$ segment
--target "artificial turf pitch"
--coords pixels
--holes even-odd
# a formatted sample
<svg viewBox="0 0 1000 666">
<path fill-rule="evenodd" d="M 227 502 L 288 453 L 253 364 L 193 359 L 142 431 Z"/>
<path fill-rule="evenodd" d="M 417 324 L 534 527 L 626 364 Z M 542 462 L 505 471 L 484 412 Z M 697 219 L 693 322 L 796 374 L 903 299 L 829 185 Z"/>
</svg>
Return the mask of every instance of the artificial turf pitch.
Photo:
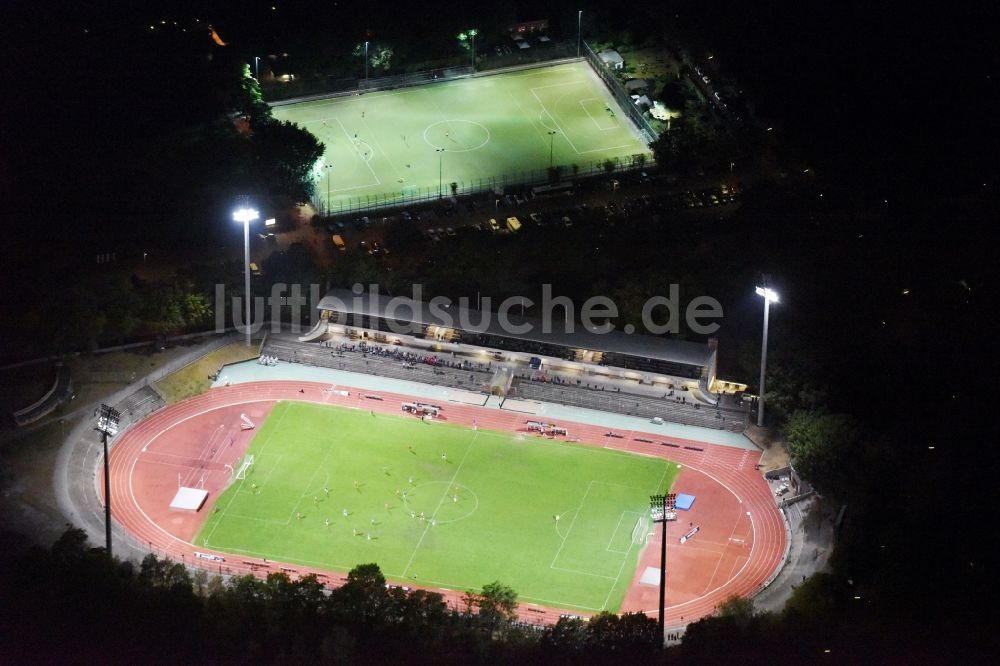
<svg viewBox="0 0 1000 666">
<path fill-rule="evenodd" d="M 639 518 L 648 515 L 648 495 L 669 489 L 677 473 L 677 465 L 664 460 L 595 447 L 436 422 L 426 423 L 409 416 L 373 415 L 367 411 L 292 402 L 279 402 L 256 434 L 248 451 L 256 459 L 245 480 L 235 480 L 220 496 L 194 543 L 217 550 L 301 565 L 347 571 L 359 563 L 377 562 L 387 578 L 464 591 L 498 580 L 518 591 L 521 601 L 579 610 L 617 610 L 636 569 L 640 547 L 632 538 Z"/>
<path fill-rule="evenodd" d="M 272 110 L 275 118 L 295 122 L 315 135 L 327 147 L 322 162 L 332 169 L 317 168 L 317 197 L 335 211 L 369 201 L 438 195 L 439 185 L 447 197 L 451 181 L 480 190 L 493 179 L 496 184 L 521 180 L 527 172 L 543 176 L 551 161 L 570 170 L 573 164 L 582 169 L 605 160 L 650 153 L 630 121 L 586 62 L 573 63 L 378 92 L 278 105 Z"/>
</svg>

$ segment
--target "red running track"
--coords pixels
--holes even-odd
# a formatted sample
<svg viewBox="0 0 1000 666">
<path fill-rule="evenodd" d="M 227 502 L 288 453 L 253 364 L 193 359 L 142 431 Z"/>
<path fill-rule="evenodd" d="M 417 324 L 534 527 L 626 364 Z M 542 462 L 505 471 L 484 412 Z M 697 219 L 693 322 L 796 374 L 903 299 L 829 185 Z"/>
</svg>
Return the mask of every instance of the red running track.
<svg viewBox="0 0 1000 666">
<path fill-rule="evenodd" d="M 221 573 L 263 575 L 280 569 L 292 576 L 316 573 L 324 583 L 334 587 L 345 580 L 344 572 L 326 571 L 195 548 L 190 542 L 208 515 L 212 503 L 230 479 L 229 466 L 242 456 L 255 432 L 239 430 L 241 413 L 261 424 L 277 400 L 295 400 L 400 414 L 399 403 L 420 400 L 407 395 L 342 387 L 350 396 L 324 391 L 329 385 L 310 382 L 270 381 L 223 387 L 157 411 L 122 434 L 112 449 L 110 463 L 114 517 L 136 541 L 176 559 Z M 765 480 L 755 466 L 761 456 L 758 452 L 635 431 L 621 431 L 622 439 L 606 437 L 606 428 L 558 420 L 558 425 L 568 428 L 572 441 L 668 459 L 684 466 L 673 489 L 698 496 L 693 508 L 667 527 L 667 626 L 679 626 L 711 613 L 727 597 L 752 595 L 779 567 L 785 551 L 786 535 L 783 520 Z M 440 420 L 502 431 L 525 432 L 525 421 L 539 416 L 447 401 Z M 659 527 L 645 549 L 620 611 L 644 611 L 655 617 L 658 604 L 658 586 L 639 582 L 645 567 L 659 568 Z M 208 504 L 198 513 L 169 510 L 169 504 L 180 482 L 193 487 L 203 482 L 209 493 Z M 520 614 L 524 621 L 552 623 L 566 610 L 521 603 Z M 461 592 L 433 588 L 451 605 L 459 608 Z M 701 528 L 696 536 L 682 545 L 678 539 L 693 525 Z M 197 558 L 196 552 L 224 557 L 224 563 Z M 383 401 L 368 399 L 366 395 L 378 395 Z"/>
</svg>

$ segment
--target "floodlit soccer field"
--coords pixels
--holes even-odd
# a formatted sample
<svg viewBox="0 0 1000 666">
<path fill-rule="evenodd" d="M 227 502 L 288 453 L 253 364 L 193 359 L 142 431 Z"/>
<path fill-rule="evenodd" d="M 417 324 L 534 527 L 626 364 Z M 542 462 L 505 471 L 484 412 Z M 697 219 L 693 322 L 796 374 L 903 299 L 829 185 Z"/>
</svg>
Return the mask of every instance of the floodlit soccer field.
<svg viewBox="0 0 1000 666">
<path fill-rule="evenodd" d="M 303 403 L 278 402 L 247 450 L 256 458 L 245 480 L 236 480 L 219 498 L 194 543 L 215 549 L 296 564 L 347 571 L 359 563 L 377 562 L 387 578 L 409 580 L 421 586 L 468 590 L 498 580 L 518 591 L 522 601 L 583 610 L 618 609 L 634 573 L 648 520 L 649 494 L 669 489 L 679 469 L 671 462 L 599 448 L 434 422 Z"/>
<path fill-rule="evenodd" d="M 648 152 L 637 131 L 589 66 L 584 61 L 522 71 L 274 107 L 274 117 L 295 122 L 315 135 L 327 146 L 323 161 L 333 169 L 318 173 L 317 200 L 326 201 L 328 188 L 332 211 L 359 203 L 437 195 L 440 183 L 448 196 L 454 181 L 463 189 L 483 189 L 483 183 L 521 182 L 527 172 L 542 176 L 551 162 L 570 170 L 574 164 L 584 170 L 588 165 Z"/>
</svg>

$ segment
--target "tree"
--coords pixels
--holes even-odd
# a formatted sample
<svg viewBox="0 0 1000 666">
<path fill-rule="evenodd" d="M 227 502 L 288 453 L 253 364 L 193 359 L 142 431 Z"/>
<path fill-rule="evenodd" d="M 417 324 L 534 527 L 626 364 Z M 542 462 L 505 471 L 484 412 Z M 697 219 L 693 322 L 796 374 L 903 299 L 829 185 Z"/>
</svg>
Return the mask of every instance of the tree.
<svg viewBox="0 0 1000 666">
<path fill-rule="evenodd" d="M 581 618 L 562 616 L 557 623 L 546 630 L 541 641 L 543 645 L 563 654 L 582 651 L 586 646 L 587 634 L 586 624 Z"/>
<path fill-rule="evenodd" d="M 463 597 L 467 607 L 467 613 L 475 609 L 480 625 L 485 629 L 491 631 L 494 635 L 501 634 L 513 622 L 517 619 L 517 592 L 500 582 L 496 581 L 483 586 L 480 592 L 468 591 Z"/>
<path fill-rule="evenodd" d="M 331 595 L 331 602 L 338 603 L 342 606 L 340 610 L 347 613 L 348 617 L 353 617 L 368 623 L 376 623 L 382 620 L 389 599 L 385 585 L 385 578 L 377 564 L 371 563 L 357 566 L 349 572 L 347 583 Z"/>
<path fill-rule="evenodd" d="M 249 64 L 244 64 L 239 81 L 239 90 L 232 101 L 237 111 L 251 120 L 251 122 L 258 121 L 270 117 L 270 107 L 264 102 L 259 83 L 252 74 Z"/>
<path fill-rule="evenodd" d="M 259 170 L 258 176 L 273 194 L 287 196 L 296 201 L 305 201 L 313 194 L 315 187 L 315 171 L 314 167 L 325 151 L 324 145 L 312 134 L 291 122 L 268 119 L 254 126 L 253 146 Z"/>
<path fill-rule="evenodd" d="M 394 52 L 392 48 L 382 45 L 375 46 L 374 54 L 370 58 L 371 66 L 375 69 L 382 69 L 384 73 L 389 70 Z"/>
<path fill-rule="evenodd" d="M 620 616 L 604 610 L 591 618 L 587 625 L 588 646 L 601 651 L 614 651 L 618 653 L 647 651 L 656 647 L 657 633 L 657 622 L 642 613 L 626 613 Z"/>
<path fill-rule="evenodd" d="M 734 595 L 727 599 L 719 606 L 718 613 L 720 617 L 725 617 L 734 619 L 737 623 L 744 626 L 748 625 L 754 614 L 754 605 L 752 599 L 748 598 L 744 598 Z"/>
<path fill-rule="evenodd" d="M 785 440 L 793 464 L 798 472 L 810 481 L 820 493 L 828 493 L 838 499 L 846 499 L 850 489 L 855 472 L 854 458 L 860 455 L 863 435 L 860 425 L 851 416 L 844 414 L 830 414 L 800 410 L 792 415 L 785 427 Z"/>
</svg>

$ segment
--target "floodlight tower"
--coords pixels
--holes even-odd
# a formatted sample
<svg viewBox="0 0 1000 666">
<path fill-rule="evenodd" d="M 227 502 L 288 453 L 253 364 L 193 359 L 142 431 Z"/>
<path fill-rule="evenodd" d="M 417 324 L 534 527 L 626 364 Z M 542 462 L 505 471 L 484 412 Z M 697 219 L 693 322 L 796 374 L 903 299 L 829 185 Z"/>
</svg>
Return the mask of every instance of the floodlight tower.
<svg viewBox="0 0 1000 666">
<path fill-rule="evenodd" d="M 769 313 L 769 307 L 772 302 L 776 303 L 780 301 L 777 293 L 767 286 L 768 282 L 767 276 L 765 276 L 763 287 L 757 286 L 755 290 L 757 295 L 763 297 L 764 301 L 763 333 L 762 340 L 761 365 L 758 404 L 758 416 L 757 423 L 758 427 L 763 427 L 765 401 L 764 397 L 765 387 Z"/>
<path fill-rule="evenodd" d="M 330 184 L 331 172 L 333 165 L 324 163 L 324 169 L 326 170 L 327 180 L 327 187 L 326 210 L 326 214 L 330 216 L 331 205 Z"/>
<path fill-rule="evenodd" d="M 243 223 L 244 229 L 245 285 L 245 321 L 246 343 L 249 347 L 251 343 L 250 304 L 250 276 L 249 243 L 249 225 L 251 221 L 256 220 L 259 216 L 258 211 L 247 206 L 242 206 L 232 213 L 234 221 Z"/>
<path fill-rule="evenodd" d="M 475 56 L 476 52 L 475 47 L 475 37 L 478 33 L 478 30 L 473 28 L 468 30 L 467 33 L 469 35 L 471 42 L 471 66 L 474 73 L 475 70 Z"/>
<path fill-rule="evenodd" d="M 581 39 L 582 15 L 582 10 L 578 10 L 578 36 L 577 53 L 577 57 L 580 57 Z"/>
<path fill-rule="evenodd" d="M 365 80 L 367 84 L 368 78 L 368 53 L 369 41 L 365 41 Z"/>
<path fill-rule="evenodd" d="M 442 183 L 443 165 L 443 153 L 445 152 L 445 148 L 438 148 L 434 150 L 439 154 L 439 199 L 443 197 Z"/>
<path fill-rule="evenodd" d="M 259 82 L 259 63 L 260 57 L 258 56 L 254 56 L 255 72 L 255 80 L 256 78 Z"/>
<path fill-rule="evenodd" d="M 553 147 L 554 137 L 558 132 L 554 130 L 549 130 L 548 133 L 550 137 L 550 163 L 549 167 L 552 168 L 553 164 Z"/>
<path fill-rule="evenodd" d="M 659 602 L 658 633 L 659 644 L 661 648 L 665 641 L 665 569 L 666 547 L 666 527 L 668 511 L 668 506 L 671 502 L 671 496 L 667 494 L 656 494 L 650 496 L 650 509 L 652 522 L 661 524 L 660 574 Z"/>
<path fill-rule="evenodd" d="M 103 403 L 100 408 L 100 414 L 96 430 L 101 431 L 104 457 L 104 489 L 106 536 L 106 552 L 109 560 L 112 556 L 111 515 L 111 497 L 108 452 L 108 438 L 116 435 L 118 431 L 120 412 Z"/>
</svg>

